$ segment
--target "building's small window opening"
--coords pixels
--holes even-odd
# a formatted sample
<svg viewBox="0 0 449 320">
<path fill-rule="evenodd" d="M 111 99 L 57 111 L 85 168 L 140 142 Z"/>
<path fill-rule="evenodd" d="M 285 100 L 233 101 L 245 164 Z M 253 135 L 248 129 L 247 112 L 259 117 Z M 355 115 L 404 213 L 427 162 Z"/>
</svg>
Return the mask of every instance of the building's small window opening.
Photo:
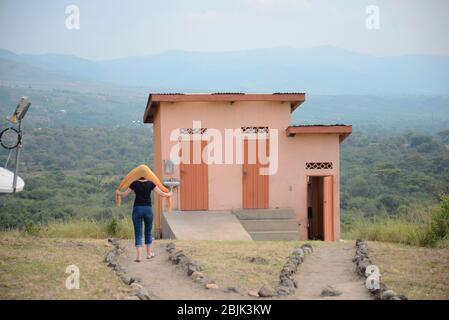
<svg viewBox="0 0 449 320">
<path fill-rule="evenodd" d="M 187 134 L 191 135 L 196 134 L 205 134 L 207 132 L 207 128 L 180 128 L 179 130 L 179 134 Z"/>
<path fill-rule="evenodd" d="M 333 163 L 331 162 L 306 162 L 305 168 L 307 169 L 305 170 L 324 169 L 333 169 Z"/>
<path fill-rule="evenodd" d="M 268 127 L 241 127 L 242 131 L 242 133 L 269 133 Z"/>
</svg>

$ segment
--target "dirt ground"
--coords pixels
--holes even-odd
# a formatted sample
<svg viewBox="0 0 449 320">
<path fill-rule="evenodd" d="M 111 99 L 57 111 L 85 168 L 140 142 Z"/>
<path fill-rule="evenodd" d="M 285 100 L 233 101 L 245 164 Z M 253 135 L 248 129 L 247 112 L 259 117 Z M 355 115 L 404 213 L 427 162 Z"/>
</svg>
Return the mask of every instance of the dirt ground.
<svg viewBox="0 0 449 320">
<path fill-rule="evenodd" d="M 43 238 L 24 237 L 7 233 L 0 233 L 0 299 L 119 299 L 129 295 L 130 290 L 103 261 L 106 253 L 112 248 L 106 240 Z M 127 250 L 120 256 L 121 263 L 127 268 L 130 275 L 140 277 L 153 299 L 253 299 L 247 295 L 248 290 L 258 290 L 263 284 L 276 287 L 280 270 L 286 258 L 302 242 L 294 241 L 250 241 L 240 242 L 176 241 L 177 247 L 184 250 L 188 255 L 205 266 L 207 276 L 216 282 L 219 288 L 207 290 L 187 276 L 185 271 L 170 263 L 164 246 L 169 241 L 156 241 L 154 246 L 157 254 L 156 258 L 134 263 L 134 249 L 132 241 L 123 240 Z M 449 251 L 444 249 L 429 249 L 389 243 L 367 242 L 371 258 L 380 268 L 383 282 L 392 289 L 412 299 L 449 299 Z M 324 299 L 320 295 L 322 289 L 328 285 L 333 285 L 342 292 L 341 296 L 325 299 L 371 299 L 361 279 L 355 274 L 352 259 L 354 252 L 354 240 L 333 243 L 311 242 L 314 250 L 300 266 L 296 278 L 298 287 L 294 295 L 283 297 L 287 299 Z M 76 264 L 80 270 L 80 290 L 69 290 L 65 288 L 66 266 Z M 235 287 L 240 293 L 225 292 L 228 287 Z M 263 258 L 255 264 L 250 258 Z"/>
<path fill-rule="evenodd" d="M 449 300 L 449 249 L 441 249 L 417 247 L 399 244 L 378 242 L 368 242 L 368 248 L 370 256 L 375 264 L 379 266 L 381 273 L 383 282 L 390 288 L 401 294 L 405 294 L 410 299 L 425 300 L 434 299 Z"/>
<path fill-rule="evenodd" d="M 0 237 L 0 299 L 99 299 L 119 299 L 128 292 L 129 288 L 122 283 L 111 269 L 103 262 L 106 252 L 111 249 L 107 240 L 65 239 L 56 239 L 25 237 L 3 233 Z M 80 270 L 80 288 L 70 290 L 65 287 L 66 278 L 70 275 L 65 273 L 67 266 L 75 264 Z"/>
<path fill-rule="evenodd" d="M 353 241 L 342 241 L 344 242 L 326 243 L 318 246 L 314 246 L 314 250 L 313 254 L 307 256 L 303 264 L 300 265 L 296 278 L 298 285 L 296 292 L 292 297 L 293 298 L 304 300 L 320 299 L 359 300 L 368 300 L 372 298 L 364 285 L 364 280 L 355 273 L 355 266 L 351 259 L 354 257 L 355 247 Z M 320 297 L 322 289 L 329 285 L 331 285 L 342 293 L 340 296 L 330 297 Z"/>
<path fill-rule="evenodd" d="M 129 275 L 136 276 L 141 280 L 141 285 L 145 287 L 152 299 L 177 300 L 181 299 L 186 300 L 192 299 L 197 300 L 212 299 L 231 300 L 246 299 L 249 297 L 234 293 L 223 292 L 225 288 L 207 290 L 187 276 L 186 271 L 177 266 L 173 265 L 168 259 L 168 254 L 165 250 L 164 243 L 156 242 L 153 246 L 153 250 L 156 255 L 153 259 L 144 259 L 138 263 L 134 261 L 135 255 L 133 244 L 129 241 L 125 242 L 125 252 L 119 257 L 120 265 L 124 267 Z"/>
<path fill-rule="evenodd" d="M 259 290 L 262 285 L 268 285 L 274 288 L 279 283 L 279 273 L 287 258 L 296 247 L 300 246 L 303 242 L 295 241 L 186 241 L 176 241 L 177 247 L 187 253 L 187 255 L 193 259 L 201 262 L 205 267 L 212 278 L 219 284 L 223 286 L 231 286 L 237 288 L 242 292 L 246 292 L 249 290 Z"/>
<path fill-rule="evenodd" d="M 143 285 L 154 299 L 246 299 L 251 298 L 247 295 L 248 285 L 253 285 L 249 289 L 257 291 L 264 284 L 268 284 L 275 288 L 278 281 L 279 273 L 286 258 L 300 242 L 251 242 L 252 248 L 248 248 L 248 243 L 222 242 L 218 249 L 214 242 L 180 241 L 176 247 L 181 248 L 197 261 L 204 264 L 206 268 L 205 273 L 218 284 L 219 289 L 207 290 L 190 279 L 182 269 L 171 264 L 164 249 L 166 242 L 156 242 L 154 249 L 157 254 L 155 258 L 138 263 L 134 262 L 134 249 L 131 242 L 126 242 L 126 252 L 121 255 L 120 262 L 128 271 L 129 275 L 135 275 L 141 278 Z M 295 294 L 282 298 L 289 299 L 370 299 L 370 295 L 363 284 L 363 279 L 355 274 L 352 258 L 355 250 L 353 241 L 342 243 L 326 243 L 320 242 L 314 243 L 314 253 L 307 255 L 304 263 L 300 266 L 297 276 L 298 288 Z M 340 297 L 325 298 L 320 297 L 321 290 L 328 285 L 333 285 L 343 293 Z M 234 286 L 237 279 L 241 279 L 241 283 L 237 287 L 240 293 L 225 293 L 226 288 Z M 266 259 L 267 263 L 257 264 L 247 262 L 250 256 Z M 273 255 L 273 251 L 276 247 L 281 248 L 278 253 Z M 227 276 L 223 276 L 223 269 L 226 269 Z M 215 263 L 210 262 L 215 259 Z"/>
</svg>

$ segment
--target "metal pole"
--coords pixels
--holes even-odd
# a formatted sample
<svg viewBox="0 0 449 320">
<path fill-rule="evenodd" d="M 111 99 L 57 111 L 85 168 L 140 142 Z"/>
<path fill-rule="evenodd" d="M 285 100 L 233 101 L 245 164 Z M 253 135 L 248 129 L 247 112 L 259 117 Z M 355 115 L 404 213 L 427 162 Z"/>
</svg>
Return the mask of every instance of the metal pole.
<svg viewBox="0 0 449 320">
<path fill-rule="evenodd" d="M 16 193 L 17 177 L 18 170 L 19 156 L 21 145 L 21 141 L 20 141 L 16 148 L 15 162 L 15 166 L 13 182 L 13 194 L 15 194 Z M 18 128 L 19 134 L 21 131 L 21 120 L 19 120 Z"/>
</svg>

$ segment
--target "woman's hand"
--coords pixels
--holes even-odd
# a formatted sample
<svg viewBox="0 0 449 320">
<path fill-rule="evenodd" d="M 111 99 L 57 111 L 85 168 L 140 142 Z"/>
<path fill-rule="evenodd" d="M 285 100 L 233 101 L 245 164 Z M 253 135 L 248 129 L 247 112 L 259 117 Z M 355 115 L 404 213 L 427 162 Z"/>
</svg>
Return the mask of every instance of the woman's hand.
<svg viewBox="0 0 449 320">
<path fill-rule="evenodd" d="M 132 190 L 129 188 L 123 192 L 121 192 L 121 191 L 117 189 L 116 191 L 116 195 L 123 198 L 127 197 L 128 195 Z"/>
<path fill-rule="evenodd" d="M 161 190 L 161 189 L 156 186 L 154 189 L 155 193 L 156 193 L 161 196 L 164 197 L 170 197 L 174 194 L 171 192 L 165 192 Z"/>
</svg>

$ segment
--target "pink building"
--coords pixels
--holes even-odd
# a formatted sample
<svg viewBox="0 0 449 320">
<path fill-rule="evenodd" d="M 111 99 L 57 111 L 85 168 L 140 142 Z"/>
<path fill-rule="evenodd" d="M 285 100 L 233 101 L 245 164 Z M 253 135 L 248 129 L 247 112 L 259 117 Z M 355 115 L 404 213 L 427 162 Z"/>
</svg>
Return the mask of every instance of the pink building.
<svg viewBox="0 0 449 320">
<path fill-rule="evenodd" d="M 245 94 L 150 94 L 144 116 L 144 122 L 153 124 L 154 172 L 164 180 L 179 181 L 179 186 L 174 189 L 174 210 L 181 213 L 194 211 L 234 213 L 253 239 L 318 239 L 330 241 L 338 240 L 340 235 L 340 163 L 339 158 L 340 144 L 352 131 L 352 126 L 336 125 L 291 126 L 291 113 L 305 101 L 305 93 Z M 162 200 L 156 197 L 154 205 L 156 235 L 168 237 L 162 225 L 164 217 Z M 217 149 L 222 150 L 221 161 L 207 161 L 208 155 L 212 157 L 209 149 L 211 132 L 220 133 L 224 141 L 214 151 L 213 156 L 217 158 Z M 232 130 L 250 136 L 240 144 L 234 141 L 231 156 L 226 148 L 230 136 L 225 132 Z M 199 137 L 200 142 L 180 141 L 184 135 Z M 260 150 L 270 159 L 270 165 L 262 161 Z M 267 169 L 271 165 L 271 174 L 261 174 L 261 168 Z M 182 157 L 180 164 L 173 158 L 173 153 Z M 240 151 L 242 155 L 241 163 L 234 159 Z M 202 157 L 195 159 L 195 150 L 200 150 Z M 254 159 L 251 152 L 258 154 Z M 194 125 L 200 122 L 200 128 Z M 277 132 L 277 136 L 270 133 Z"/>
</svg>

